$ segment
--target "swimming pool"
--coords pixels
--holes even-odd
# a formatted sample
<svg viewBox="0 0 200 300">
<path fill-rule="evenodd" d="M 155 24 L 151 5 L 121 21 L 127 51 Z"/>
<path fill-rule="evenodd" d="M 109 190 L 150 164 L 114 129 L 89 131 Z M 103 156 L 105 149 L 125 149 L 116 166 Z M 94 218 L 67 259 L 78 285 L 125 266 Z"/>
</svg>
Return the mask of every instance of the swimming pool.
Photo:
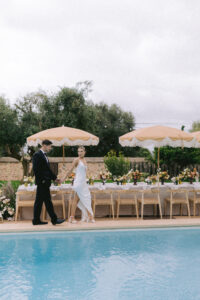
<svg viewBox="0 0 200 300">
<path fill-rule="evenodd" d="M 200 299 L 200 228 L 179 228 L 177 229 L 150 229 L 70 232 L 35 233 L 9 234 L 0 234 L 0 300 L 20 299 L 43 300 L 47 299 L 92 300 L 104 299 L 109 300 L 127 299 L 142 300 L 170 300 L 196 300 Z"/>
</svg>

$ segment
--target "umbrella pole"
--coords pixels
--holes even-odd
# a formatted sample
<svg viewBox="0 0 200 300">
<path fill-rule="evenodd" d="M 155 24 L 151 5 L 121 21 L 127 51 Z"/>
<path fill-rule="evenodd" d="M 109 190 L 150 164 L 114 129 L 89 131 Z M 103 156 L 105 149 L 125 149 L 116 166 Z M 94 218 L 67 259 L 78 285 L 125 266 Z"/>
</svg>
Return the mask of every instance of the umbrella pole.
<svg viewBox="0 0 200 300">
<path fill-rule="evenodd" d="M 63 147 L 63 163 L 64 161 L 65 153 L 64 144 Z"/>
<path fill-rule="evenodd" d="M 160 167 L 160 147 L 158 147 L 157 160 L 157 166 L 159 170 Z"/>
</svg>

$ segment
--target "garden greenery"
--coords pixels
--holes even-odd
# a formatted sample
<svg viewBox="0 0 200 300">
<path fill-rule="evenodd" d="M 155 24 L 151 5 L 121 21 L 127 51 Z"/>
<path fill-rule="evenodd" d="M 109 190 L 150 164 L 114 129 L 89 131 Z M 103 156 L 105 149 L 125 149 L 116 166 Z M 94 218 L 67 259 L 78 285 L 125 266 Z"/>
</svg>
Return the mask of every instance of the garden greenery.
<svg viewBox="0 0 200 300">
<path fill-rule="evenodd" d="M 113 176 L 122 176 L 127 173 L 130 169 L 130 161 L 126 158 L 124 156 L 122 152 L 119 152 L 119 157 L 114 150 L 110 150 L 104 158 L 104 162 L 108 170 L 112 175 Z"/>
</svg>

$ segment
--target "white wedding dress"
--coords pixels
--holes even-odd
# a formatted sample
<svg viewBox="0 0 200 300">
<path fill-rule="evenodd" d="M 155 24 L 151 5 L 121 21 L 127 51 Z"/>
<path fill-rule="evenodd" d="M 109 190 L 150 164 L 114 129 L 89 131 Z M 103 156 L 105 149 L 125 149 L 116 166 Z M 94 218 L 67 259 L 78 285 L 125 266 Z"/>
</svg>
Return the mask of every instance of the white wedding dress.
<svg viewBox="0 0 200 300">
<path fill-rule="evenodd" d="M 82 213 L 82 220 L 86 220 L 88 218 L 88 214 L 87 210 L 93 217 L 93 213 L 91 205 L 91 195 L 88 186 L 86 182 L 86 172 L 87 166 L 81 161 L 80 160 L 76 169 L 76 173 L 74 182 L 73 187 L 79 198 L 78 206 Z"/>
</svg>

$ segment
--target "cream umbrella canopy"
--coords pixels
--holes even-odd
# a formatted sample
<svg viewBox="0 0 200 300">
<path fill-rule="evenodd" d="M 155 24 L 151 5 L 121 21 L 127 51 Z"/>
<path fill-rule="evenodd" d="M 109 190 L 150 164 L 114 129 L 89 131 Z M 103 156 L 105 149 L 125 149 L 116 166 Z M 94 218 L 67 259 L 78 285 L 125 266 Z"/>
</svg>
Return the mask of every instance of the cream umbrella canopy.
<svg viewBox="0 0 200 300">
<path fill-rule="evenodd" d="M 43 139 L 48 139 L 52 142 L 54 146 L 63 146 L 63 159 L 64 157 L 64 146 L 73 146 L 82 145 L 86 146 L 93 145 L 97 145 L 99 142 L 99 138 L 96 136 L 92 134 L 82 130 L 74 128 L 62 126 L 63 127 L 58 127 L 45 130 L 35 134 L 27 138 L 27 144 L 30 146 L 38 146 L 38 144 L 42 144 Z"/>
<path fill-rule="evenodd" d="M 197 132 L 192 132 L 191 135 L 195 138 L 196 138 L 197 141 L 196 148 L 200 148 L 200 131 L 195 131 Z"/>
<path fill-rule="evenodd" d="M 151 145 L 158 148 L 158 167 L 159 169 L 160 161 L 159 153 L 160 151 L 160 147 L 164 146 L 179 147 L 195 147 L 196 143 L 196 138 L 189 133 L 183 131 L 178 129 L 164 126 L 150 126 L 152 127 L 148 127 L 140 129 L 135 130 L 124 135 L 120 137 L 119 138 L 119 142 L 123 147 L 127 146 L 134 147 L 138 146 L 143 148 L 147 147 Z"/>
</svg>

